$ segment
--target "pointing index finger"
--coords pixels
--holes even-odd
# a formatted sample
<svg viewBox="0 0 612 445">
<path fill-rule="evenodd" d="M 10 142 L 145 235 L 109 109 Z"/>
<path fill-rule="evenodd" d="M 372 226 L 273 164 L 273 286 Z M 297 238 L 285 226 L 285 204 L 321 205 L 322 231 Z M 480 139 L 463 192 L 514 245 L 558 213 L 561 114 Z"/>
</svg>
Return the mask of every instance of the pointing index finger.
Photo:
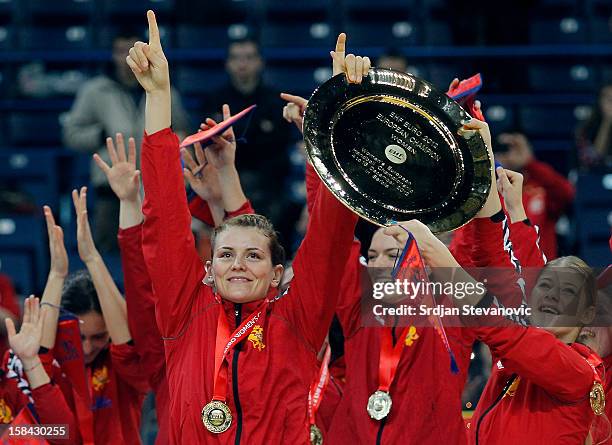
<svg viewBox="0 0 612 445">
<path fill-rule="evenodd" d="M 147 16 L 149 31 L 149 45 L 161 47 L 160 37 L 159 32 L 158 26 L 156 20 L 155 13 L 151 10 L 147 10 Z"/>
<path fill-rule="evenodd" d="M 341 32 L 338 36 L 336 44 L 335 51 L 337 54 L 339 53 L 344 56 L 346 45 L 346 34 Z"/>
</svg>

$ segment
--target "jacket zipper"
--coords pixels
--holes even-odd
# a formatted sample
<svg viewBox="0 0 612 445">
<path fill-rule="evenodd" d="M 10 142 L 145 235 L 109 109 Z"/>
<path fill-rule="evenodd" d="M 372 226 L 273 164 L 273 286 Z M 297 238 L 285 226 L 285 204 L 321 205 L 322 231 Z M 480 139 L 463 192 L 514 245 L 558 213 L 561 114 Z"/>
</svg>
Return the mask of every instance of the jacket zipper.
<svg viewBox="0 0 612 445">
<path fill-rule="evenodd" d="M 240 345 L 237 345 L 234 352 L 232 364 L 232 383 L 234 403 L 236 408 L 236 426 L 235 445 L 239 445 L 241 441 L 242 423 L 242 410 L 241 408 L 238 390 L 238 357 L 241 349 Z M 236 328 L 241 324 L 241 304 L 235 304 L 235 308 Z"/>
</svg>

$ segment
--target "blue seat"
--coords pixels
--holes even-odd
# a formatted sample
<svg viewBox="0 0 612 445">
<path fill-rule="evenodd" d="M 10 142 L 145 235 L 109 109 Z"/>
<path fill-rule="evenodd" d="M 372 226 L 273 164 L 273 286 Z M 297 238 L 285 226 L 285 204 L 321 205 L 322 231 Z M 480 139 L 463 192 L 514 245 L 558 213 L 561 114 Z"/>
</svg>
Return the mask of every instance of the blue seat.
<svg viewBox="0 0 612 445">
<path fill-rule="evenodd" d="M 533 21 L 530 25 L 530 39 L 531 43 L 540 44 L 573 44 L 586 43 L 588 39 L 587 27 L 585 21 L 574 17 L 566 17 L 564 18 Z"/>
<path fill-rule="evenodd" d="M 612 203 L 612 174 L 602 174 L 590 173 L 579 175 L 576 184 L 576 205 L 584 206 L 591 208 L 595 207 L 610 208 L 610 203 Z"/>
<path fill-rule="evenodd" d="M 596 43 L 612 43 L 612 31 L 609 24 L 608 20 L 600 18 L 592 18 L 590 25 L 590 30 L 591 42 Z"/>
<path fill-rule="evenodd" d="M 442 91 L 447 91 L 451 81 L 455 78 L 465 78 L 464 74 L 458 66 L 451 64 L 444 64 L 439 63 L 429 65 L 427 80 Z"/>
<path fill-rule="evenodd" d="M 574 130 L 576 126 L 575 107 L 567 105 L 551 105 L 549 106 L 522 106 L 519 110 L 519 126 L 528 136 L 533 137 L 565 138 L 570 139 L 573 137 Z"/>
<path fill-rule="evenodd" d="M 210 93 L 211 92 L 227 83 L 228 76 L 223 68 L 194 67 L 192 66 L 179 66 L 175 71 L 175 80 L 177 89 L 184 95 L 194 95 Z"/>
<path fill-rule="evenodd" d="M 515 114 L 513 106 L 489 104 L 484 106 L 484 115 L 490 127 L 492 135 L 496 136 L 502 133 L 513 131 L 516 126 L 515 123 Z"/>
<path fill-rule="evenodd" d="M 16 39 L 15 33 L 15 29 L 11 26 L 6 26 L 0 25 L 0 50 L 4 50 L 13 49 Z"/>
<path fill-rule="evenodd" d="M 15 287 L 18 294 L 25 295 L 29 295 L 33 293 L 37 290 L 35 284 L 33 269 L 33 263 L 31 255 L 27 253 L 0 250 L 0 272 L 9 276 Z"/>
<path fill-rule="evenodd" d="M 127 1 L 123 0 L 105 0 L 102 2 L 104 11 L 111 14 L 120 14 L 124 13 L 137 14 L 142 14 L 144 16 L 147 10 L 150 9 L 154 10 L 156 13 L 172 11 L 174 4 L 174 0 L 131 0 Z"/>
<path fill-rule="evenodd" d="M 277 16 L 285 14 L 292 15 L 298 13 L 304 15 L 304 14 L 311 15 L 321 15 L 326 14 L 331 2 L 324 0 L 294 1 L 278 0 L 265 0 L 263 3 L 263 7 L 265 12 L 268 16 L 272 15 Z"/>
<path fill-rule="evenodd" d="M 45 278 L 48 273 L 48 244 L 44 220 L 40 214 L 39 216 L 22 216 L 0 217 L 0 252 L 10 252 L 30 255 L 33 261 L 34 288 L 39 289 L 44 285 Z"/>
<path fill-rule="evenodd" d="M 264 73 L 264 77 L 267 82 L 272 85 L 278 90 L 309 96 L 318 85 L 329 78 L 332 74 L 326 72 L 325 68 L 321 70 L 308 67 L 276 67 L 268 66 Z"/>
<path fill-rule="evenodd" d="M 182 25 L 177 27 L 176 32 L 176 48 L 226 48 L 230 40 L 230 36 L 234 38 L 244 37 L 248 34 L 248 30 L 246 26 L 242 25 L 218 26 L 204 26 Z"/>
<path fill-rule="evenodd" d="M 332 29 L 327 23 L 294 23 L 292 24 L 267 24 L 261 31 L 260 43 L 264 47 L 287 47 L 289 35 L 290 36 L 292 48 L 301 47 L 318 47 L 327 48 L 335 43 L 336 36 L 333 34 Z"/>
<path fill-rule="evenodd" d="M 27 13 L 34 14 L 42 14 L 56 16 L 64 16 L 87 15 L 91 14 L 94 10 L 95 1 L 91 0 L 54 0 L 51 2 L 47 0 L 18 0 L 24 4 L 22 6 Z"/>
<path fill-rule="evenodd" d="M 57 27 L 26 27 L 19 29 L 18 33 L 19 45 L 21 49 L 28 50 L 78 50 L 91 48 L 93 43 L 92 34 L 88 26 L 80 26 Z"/>
<path fill-rule="evenodd" d="M 345 26 L 346 32 L 349 37 L 349 44 L 358 47 L 364 47 L 379 46 L 388 47 L 409 46 L 418 44 L 419 40 L 419 28 L 415 23 L 407 21 L 387 22 L 375 22 L 353 22 Z"/>
<path fill-rule="evenodd" d="M 16 151 L 0 151 L 0 177 L 7 179 L 18 184 L 20 190 L 31 195 L 35 200 L 36 207 L 41 207 L 44 205 L 57 206 L 59 197 L 57 173 L 58 169 L 56 153 L 54 151 L 40 150 Z"/>
<path fill-rule="evenodd" d="M 580 216 L 577 220 L 577 237 L 580 243 L 581 257 L 593 266 L 604 266 L 612 263 L 608 242 L 612 229 L 612 208 L 610 204 L 612 200 L 612 174 L 602 174 L 591 173 L 579 175 L 576 184 L 576 193 L 575 206 L 576 214 Z"/>
<path fill-rule="evenodd" d="M 372 17 L 377 16 L 379 17 L 384 16 L 389 17 L 389 13 L 393 13 L 393 17 L 398 17 L 405 18 L 405 15 L 414 16 L 417 9 L 415 4 L 416 0 L 378 0 L 374 1 L 370 0 L 345 0 L 343 4 L 345 13 L 352 15 L 368 16 Z"/>
<path fill-rule="evenodd" d="M 594 67 L 580 64 L 574 65 L 533 65 L 528 68 L 529 77 L 531 89 L 536 92 L 589 92 L 596 91 L 599 83 L 599 73 Z"/>
<path fill-rule="evenodd" d="M 61 145 L 61 130 L 59 120 L 57 113 L 51 112 L 15 112 L 10 115 L 8 120 L 10 140 L 13 145 L 26 146 L 26 145 L 57 146 Z"/>
<path fill-rule="evenodd" d="M 0 1 L 0 14 L 6 15 L 11 14 L 13 14 L 17 9 L 21 2 L 17 0 L 3 0 L 5 1 Z"/>
<path fill-rule="evenodd" d="M 423 34 L 423 45 L 440 46 L 449 46 L 453 44 L 452 31 L 450 24 L 446 22 L 435 22 L 432 21 L 425 23 Z"/>
</svg>

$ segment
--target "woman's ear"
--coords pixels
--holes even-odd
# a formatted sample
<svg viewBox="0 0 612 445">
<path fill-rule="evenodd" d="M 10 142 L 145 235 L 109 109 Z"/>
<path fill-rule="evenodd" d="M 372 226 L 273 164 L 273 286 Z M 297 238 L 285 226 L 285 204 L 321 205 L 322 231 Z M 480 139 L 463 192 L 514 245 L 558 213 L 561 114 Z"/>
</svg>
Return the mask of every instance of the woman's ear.
<svg viewBox="0 0 612 445">
<path fill-rule="evenodd" d="M 273 277 L 271 282 L 271 286 L 275 288 L 279 287 L 281 283 L 282 278 L 284 270 L 284 267 L 279 264 L 273 267 Z"/>
<path fill-rule="evenodd" d="M 203 283 L 208 286 L 214 286 L 214 276 L 212 270 L 212 263 L 209 259 L 205 264 L 205 268 L 206 274 L 204 278 Z"/>
</svg>

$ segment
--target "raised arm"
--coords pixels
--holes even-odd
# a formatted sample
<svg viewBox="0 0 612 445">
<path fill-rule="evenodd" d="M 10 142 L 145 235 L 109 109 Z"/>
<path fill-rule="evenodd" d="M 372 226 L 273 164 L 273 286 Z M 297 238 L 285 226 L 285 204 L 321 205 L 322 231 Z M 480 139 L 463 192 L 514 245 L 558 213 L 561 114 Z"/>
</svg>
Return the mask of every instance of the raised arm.
<svg viewBox="0 0 612 445">
<path fill-rule="evenodd" d="M 100 302 L 103 317 L 113 344 L 127 344 L 131 339 L 127 321 L 127 313 L 125 301 L 122 297 L 94 243 L 89 224 L 86 203 L 86 186 L 79 191 L 73 190 L 72 196 L 77 218 L 77 236 L 79 256 L 89 271 Z"/>
<path fill-rule="evenodd" d="M 191 309 L 204 273 L 204 267 L 197 253 L 191 229 L 191 216 L 188 209 L 181 167 L 178 138 L 170 131 L 170 86 L 167 62 L 160 43 L 158 29 L 154 13 L 148 10 L 147 16 L 149 23 L 149 43 L 137 42 L 131 50 L 126 60 L 146 94 L 145 126 L 146 132 L 143 142 L 141 165 L 145 197 L 143 208 L 145 219 L 143 230 L 143 253 L 155 293 L 157 321 L 161 334 L 166 337 L 176 336 L 185 325 L 191 314 Z"/>
<path fill-rule="evenodd" d="M 43 207 L 46 222 L 49 241 L 50 261 L 50 269 L 46 285 L 43 293 L 41 305 L 47 307 L 51 310 L 45 311 L 43 332 L 41 340 L 41 346 L 48 349 L 54 348 L 56 335 L 63 284 L 68 272 L 68 258 L 64 243 L 62 228 L 56 224 L 50 207 L 45 206 Z"/>
</svg>

